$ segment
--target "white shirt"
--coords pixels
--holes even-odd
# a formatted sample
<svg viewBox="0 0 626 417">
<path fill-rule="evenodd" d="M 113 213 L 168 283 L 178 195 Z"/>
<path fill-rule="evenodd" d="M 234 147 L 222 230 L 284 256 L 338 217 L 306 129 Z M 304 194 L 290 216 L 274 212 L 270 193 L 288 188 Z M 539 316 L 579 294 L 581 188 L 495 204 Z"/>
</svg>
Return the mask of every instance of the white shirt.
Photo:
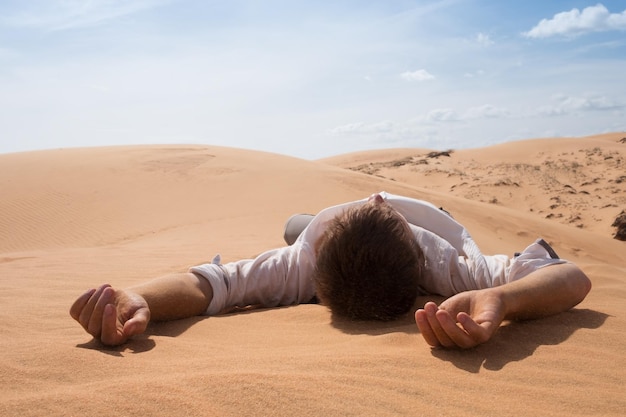
<svg viewBox="0 0 626 417">
<path fill-rule="evenodd" d="M 537 242 L 530 245 L 518 256 L 511 258 L 506 255 L 483 255 L 465 228 L 447 214 L 428 202 L 381 192 L 385 201 L 406 218 L 425 257 L 425 273 L 419 287 L 420 293 L 449 296 L 465 291 L 493 287 L 522 278 L 537 269 L 551 264 L 567 262 L 560 259 L 553 259 L 545 248 Z M 305 229 L 293 245 L 267 251 L 252 259 L 246 259 L 221 265 L 218 257 L 213 263 L 194 266 L 189 270 L 209 280 L 213 290 L 213 298 L 205 314 L 214 315 L 232 307 L 254 305 L 269 307 L 310 302 L 316 294 L 312 277 L 315 266 L 314 244 L 322 235 L 329 221 L 348 208 L 366 203 L 368 198 L 323 209 Z"/>
</svg>

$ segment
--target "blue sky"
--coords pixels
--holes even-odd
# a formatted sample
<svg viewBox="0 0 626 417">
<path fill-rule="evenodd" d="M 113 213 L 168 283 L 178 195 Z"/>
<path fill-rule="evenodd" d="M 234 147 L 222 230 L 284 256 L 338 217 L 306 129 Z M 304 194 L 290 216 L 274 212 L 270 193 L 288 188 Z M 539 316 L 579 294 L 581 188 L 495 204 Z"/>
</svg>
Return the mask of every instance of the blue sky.
<svg viewBox="0 0 626 417">
<path fill-rule="evenodd" d="M 575 136 L 626 130 L 626 2 L 474 0 L 296 1 L 88 0 L 5 0 L 0 3 L 0 153 L 84 146 L 175 143 L 211 144 L 262 150 L 311 159 L 360 150 L 396 147 L 459 149 L 534 137 Z"/>
</svg>

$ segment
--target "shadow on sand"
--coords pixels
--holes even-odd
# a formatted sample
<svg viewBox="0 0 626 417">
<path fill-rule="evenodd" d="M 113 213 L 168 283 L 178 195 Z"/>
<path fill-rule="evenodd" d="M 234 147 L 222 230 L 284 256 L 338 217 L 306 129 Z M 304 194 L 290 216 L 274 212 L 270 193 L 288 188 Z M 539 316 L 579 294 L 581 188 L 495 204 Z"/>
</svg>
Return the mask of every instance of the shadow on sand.
<svg viewBox="0 0 626 417">
<path fill-rule="evenodd" d="M 603 325 L 609 315 L 597 311 L 586 309 L 574 309 L 551 317 L 535 320 L 504 323 L 489 342 L 468 350 L 459 350 L 436 348 L 430 350 L 433 356 L 451 363 L 460 369 L 477 374 L 482 367 L 491 370 L 499 370 L 509 363 L 522 360 L 532 355 L 539 346 L 561 344 L 579 329 L 596 329 Z M 154 336 L 177 337 L 197 323 L 207 318 L 203 315 L 191 318 L 166 322 L 151 323 L 145 333 L 133 338 L 123 345 L 115 347 L 106 346 L 94 339 L 89 342 L 77 345 L 80 348 L 97 350 L 110 355 L 122 357 L 126 353 L 136 354 L 152 350 L 157 344 L 149 337 Z M 379 335 L 396 332 L 419 333 L 412 312 L 396 320 L 387 322 L 365 321 L 355 321 L 332 315 L 331 325 L 347 334 L 360 334 Z M 243 311 L 235 314 L 253 314 L 253 311 Z M 417 306 L 423 305 L 424 300 L 418 300 Z M 437 302 L 441 300 L 428 298 Z"/>
<path fill-rule="evenodd" d="M 199 316 L 190 318 L 165 322 L 154 322 L 150 323 L 145 333 L 135 336 L 120 346 L 108 346 L 95 339 L 88 342 L 76 345 L 80 348 L 97 350 L 103 353 L 114 356 L 123 357 L 125 353 L 131 353 L 133 354 L 147 352 L 153 349 L 156 345 L 155 341 L 149 337 L 154 335 L 159 336 L 172 337 L 176 337 L 182 334 L 192 326 L 207 317 L 203 316 Z"/>
<path fill-rule="evenodd" d="M 454 350 L 435 348 L 431 350 L 433 356 L 451 363 L 458 368 L 469 372 L 476 373 L 483 367 L 489 370 L 500 370 L 509 363 L 522 360 L 532 355 L 539 346 L 556 345 L 565 341 L 575 332 L 580 329 L 596 329 L 603 325 L 609 315 L 599 312 L 586 309 L 573 309 L 554 316 L 542 319 L 507 323 L 501 326 L 491 340 L 484 344 L 468 350 Z"/>
</svg>

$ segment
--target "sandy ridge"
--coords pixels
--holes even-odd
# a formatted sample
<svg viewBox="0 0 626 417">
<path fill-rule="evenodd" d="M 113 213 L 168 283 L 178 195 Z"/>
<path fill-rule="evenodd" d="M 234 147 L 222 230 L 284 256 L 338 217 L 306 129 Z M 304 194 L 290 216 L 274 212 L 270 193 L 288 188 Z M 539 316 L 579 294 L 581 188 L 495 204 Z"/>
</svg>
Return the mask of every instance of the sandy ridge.
<svg viewBox="0 0 626 417">
<path fill-rule="evenodd" d="M 69 149 L 0 155 L 0 385 L 0 416 L 139 415 L 170 416 L 317 415 L 578 416 L 621 416 L 626 406 L 622 388 L 626 372 L 619 364 L 625 351 L 626 243 L 613 239 L 608 224 L 624 203 L 624 188 L 618 180 L 624 173 L 624 133 L 586 138 L 524 141 L 427 158 L 431 150 L 393 149 L 351 154 L 315 161 L 239 149 L 197 145 L 145 146 Z M 469 228 L 484 252 L 512 253 L 541 235 L 550 241 L 562 257 L 576 261 L 590 276 L 594 287 L 587 299 L 573 310 L 548 319 L 504 325 L 492 342 L 467 352 L 432 351 L 424 343 L 410 316 L 386 325 L 335 320 L 322 305 L 304 305 L 151 325 L 148 333 L 117 349 L 103 349 L 68 317 L 69 304 L 85 289 L 104 282 L 126 286 L 209 259 L 218 251 L 225 261 L 249 256 L 281 244 L 282 225 L 292 212 L 315 212 L 331 204 L 359 198 L 380 190 L 426 199 L 444 207 Z"/>
<path fill-rule="evenodd" d="M 445 152 L 407 149 L 366 152 L 328 158 L 323 161 L 334 165 L 369 174 L 414 184 L 469 199 L 535 213 L 542 217 L 566 224 L 607 234 L 615 233 L 610 224 L 626 206 L 626 133 L 617 133 L 581 138 L 538 139 L 513 142 L 482 149 L 452 150 Z"/>
</svg>

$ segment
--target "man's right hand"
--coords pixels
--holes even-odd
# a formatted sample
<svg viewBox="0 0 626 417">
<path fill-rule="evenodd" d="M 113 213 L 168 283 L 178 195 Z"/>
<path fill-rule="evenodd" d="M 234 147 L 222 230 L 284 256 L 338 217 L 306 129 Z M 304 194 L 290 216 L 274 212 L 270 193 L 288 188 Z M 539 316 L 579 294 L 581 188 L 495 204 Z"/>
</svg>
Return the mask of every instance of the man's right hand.
<svg viewBox="0 0 626 417">
<path fill-rule="evenodd" d="M 70 315 L 91 335 L 106 345 L 114 346 L 122 344 L 134 335 L 143 333 L 146 329 L 150 319 L 150 310 L 146 301 L 142 296 L 127 290 L 117 290 L 106 284 L 96 289 L 91 289 L 79 297 L 70 308 Z"/>
</svg>

